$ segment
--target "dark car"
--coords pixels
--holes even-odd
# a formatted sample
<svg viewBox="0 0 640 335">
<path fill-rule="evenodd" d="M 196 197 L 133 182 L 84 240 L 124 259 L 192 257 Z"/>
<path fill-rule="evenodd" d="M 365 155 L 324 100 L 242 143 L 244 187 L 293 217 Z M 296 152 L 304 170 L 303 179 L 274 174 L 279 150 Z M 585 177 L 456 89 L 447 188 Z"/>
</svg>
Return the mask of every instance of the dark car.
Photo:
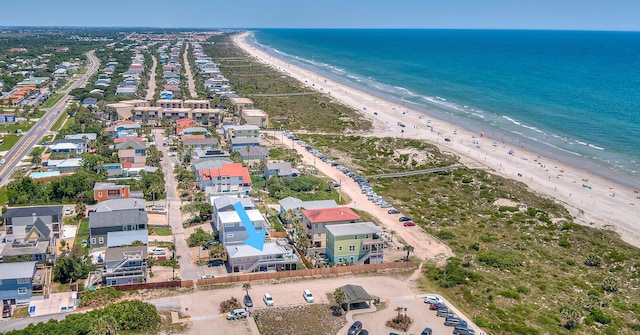
<svg viewBox="0 0 640 335">
<path fill-rule="evenodd" d="M 250 295 L 245 295 L 243 301 L 245 306 L 248 307 L 253 307 L 253 303 L 251 298 Z"/>
<path fill-rule="evenodd" d="M 215 260 L 210 260 L 207 265 L 209 267 L 213 267 L 220 266 L 224 264 L 224 261 L 220 259 L 213 259 Z"/>
<path fill-rule="evenodd" d="M 353 323 L 349 329 L 347 334 L 350 335 L 355 335 L 359 333 L 362 328 L 362 323 L 359 321 L 357 321 Z"/>
<path fill-rule="evenodd" d="M 369 335 L 369 333 L 366 329 L 362 329 L 358 334 L 359 335 Z"/>
<path fill-rule="evenodd" d="M 431 304 L 429 307 L 430 310 L 449 309 L 442 303 L 433 303 L 435 304 Z"/>
<path fill-rule="evenodd" d="M 426 328 L 422 331 L 421 335 L 432 335 L 432 329 L 427 327 L 428 328 Z"/>
<path fill-rule="evenodd" d="M 3 305 L 3 313 L 2 317 L 4 318 L 8 318 L 11 317 L 11 307 L 12 306 L 4 304 L 6 305 Z"/>
<path fill-rule="evenodd" d="M 403 224 L 405 227 L 416 226 L 416 224 L 412 221 L 405 221 Z"/>
<path fill-rule="evenodd" d="M 390 209 L 389 211 L 388 209 L 388 214 L 400 214 L 400 211 L 396 209 Z"/>
<path fill-rule="evenodd" d="M 206 243 L 202 246 L 202 250 L 207 250 L 213 245 L 219 243 L 218 241 L 210 241 Z"/>
<path fill-rule="evenodd" d="M 453 334 L 456 335 L 475 335 L 475 331 L 472 329 L 465 326 L 456 326 L 453 331 Z"/>
<path fill-rule="evenodd" d="M 400 223 L 401 222 L 409 221 L 413 220 L 411 218 L 406 216 L 403 216 L 399 218 Z"/>
</svg>

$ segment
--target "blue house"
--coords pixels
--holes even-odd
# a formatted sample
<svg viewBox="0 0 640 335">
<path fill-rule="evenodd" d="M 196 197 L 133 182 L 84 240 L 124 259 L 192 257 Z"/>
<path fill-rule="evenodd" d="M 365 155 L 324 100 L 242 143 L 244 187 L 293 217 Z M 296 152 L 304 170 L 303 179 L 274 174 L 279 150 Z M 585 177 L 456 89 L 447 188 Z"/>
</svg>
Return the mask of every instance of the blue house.
<svg viewBox="0 0 640 335">
<path fill-rule="evenodd" d="M 29 261 L 31 262 L 0 263 L 0 300 L 5 304 L 15 305 L 28 304 L 30 301 L 32 294 L 32 283 L 36 270 L 36 261 Z"/>
</svg>

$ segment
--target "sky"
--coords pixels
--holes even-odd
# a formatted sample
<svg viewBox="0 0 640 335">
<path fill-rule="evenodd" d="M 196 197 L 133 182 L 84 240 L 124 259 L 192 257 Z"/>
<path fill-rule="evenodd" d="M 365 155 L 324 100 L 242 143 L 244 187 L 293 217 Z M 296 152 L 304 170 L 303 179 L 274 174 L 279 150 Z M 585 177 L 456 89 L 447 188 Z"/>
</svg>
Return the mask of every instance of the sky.
<svg viewBox="0 0 640 335">
<path fill-rule="evenodd" d="M 636 0 L 320 0 L 313 1 L 305 0 L 111 0 L 107 1 L 75 0 L 54 1 L 42 0 L 4 1 L 0 5 L 1 17 L 0 26 L 66 26 L 121 27 L 204 28 L 423 28 L 446 29 L 529 29 L 574 30 L 611 30 L 640 31 L 640 1 Z"/>
</svg>

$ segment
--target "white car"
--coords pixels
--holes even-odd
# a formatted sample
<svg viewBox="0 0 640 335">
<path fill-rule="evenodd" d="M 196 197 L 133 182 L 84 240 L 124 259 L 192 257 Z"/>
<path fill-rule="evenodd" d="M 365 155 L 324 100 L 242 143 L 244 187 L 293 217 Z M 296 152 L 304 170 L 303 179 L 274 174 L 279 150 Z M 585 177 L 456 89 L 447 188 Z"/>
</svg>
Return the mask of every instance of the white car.
<svg viewBox="0 0 640 335">
<path fill-rule="evenodd" d="M 67 215 L 71 215 L 71 208 L 66 208 L 64 214 Z"/>
<path fill-rule="evenodd" d="M 0 164 L 3 164 L 7 161 L 5 159 L 1 159 L 0 162 Z"/>
<path fill-rule="evenodd" d="M 272 297 L 269 293 L 265 293 L 263 299 L 265 305 L 269 307 L 274 306 L 274 301 Z"/>
<path fill-rule="evenodd" d="M 432 295 L 427 295 L 424 299 L 424 303 L 431 304 L 439 303 L 443 303 L 444 301 L 440 298 L 436 296 Z"/>
<path fill-rule="evenodd" d="M 312 303 L 314 302 L 314 298 L 310 290 L 306 289 L 303 292 L 303 296 L 306 302 L 308 303 Z"/>
</svg>

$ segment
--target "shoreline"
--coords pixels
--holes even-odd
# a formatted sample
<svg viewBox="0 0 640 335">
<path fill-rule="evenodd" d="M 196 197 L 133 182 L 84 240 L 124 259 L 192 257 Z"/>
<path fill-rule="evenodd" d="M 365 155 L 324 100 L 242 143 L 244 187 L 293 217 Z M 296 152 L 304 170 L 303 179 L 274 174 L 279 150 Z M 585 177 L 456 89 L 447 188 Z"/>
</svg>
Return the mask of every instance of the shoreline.
<svg viewBox="0 0 640 335">
<path fill-rule="evenodd" d="M 468 168 L 486 169 L 491 173 L 496 174 L 525 183 L 533 190 L 546 195 L 565 206 L 574 217 L 574 222 L 588 226 L 615 230 L 625 242 L 640 248 L 640 224 L 636 222 L 640 204 L 640 199 L 634 189 L 580 168 L 539 154 L 535 152 L 510 143 L 499 142 L 490 138 L 440 119 L 428 111 L 422 111 L 375 96 L 368 92 L 341 83 L 305 68 L 289 63 L 249 44 L 245 39 L 252 33 L 244 32 L 233 37 L 234 43 L 258 61 L 301 82 L 306 87 L 329 95 L 334 99 L 358 111 L 373 122 L 373 130 L 366 136 L 395 137 L 406 137 L 425 140 L 436 145 L 442 150 L 455 153 Z M 404 123 L 407 127 L 397 127 L 398 122 Z"/>
</svg>

